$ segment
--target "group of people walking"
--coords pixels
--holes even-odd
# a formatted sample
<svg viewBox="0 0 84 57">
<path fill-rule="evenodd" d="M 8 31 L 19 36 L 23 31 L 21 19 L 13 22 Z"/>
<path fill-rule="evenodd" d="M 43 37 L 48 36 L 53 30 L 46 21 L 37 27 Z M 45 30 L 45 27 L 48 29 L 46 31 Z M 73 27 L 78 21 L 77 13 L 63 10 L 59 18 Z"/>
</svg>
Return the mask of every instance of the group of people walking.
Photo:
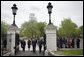
<svg viewBox="0 0 84 57">
<path fill-rule="evenodd" d="M 44 38 L 40 38 L 36 39 L 30 39 L 27 41 L 28 49 L 29 51 L 32 45 L 33 52 L 36 53 L 36 47 L 38 44 L 39 49 L 39 53 L 41 53 L 42 47 L 43 45 L 44 49 L 44 52 L 46 50 L 46 46 L 45 43 Z M 23 51 L 25 51 L 25 47 L 26 43 L 24 40 L 21 40 L 21 46 L 23 49 Z"/>
<path fill-rule="evenodd" d="M 68 38 L 58 37 L 57 40 L 57 47 L 60 48 L 75 48 L 75 44 L 77 47 L 78 48 L 80 48 L 80 39 L 78 38 L 75 40 L 74 38 L 70 38 L 66 39 Z"/>
</svg>

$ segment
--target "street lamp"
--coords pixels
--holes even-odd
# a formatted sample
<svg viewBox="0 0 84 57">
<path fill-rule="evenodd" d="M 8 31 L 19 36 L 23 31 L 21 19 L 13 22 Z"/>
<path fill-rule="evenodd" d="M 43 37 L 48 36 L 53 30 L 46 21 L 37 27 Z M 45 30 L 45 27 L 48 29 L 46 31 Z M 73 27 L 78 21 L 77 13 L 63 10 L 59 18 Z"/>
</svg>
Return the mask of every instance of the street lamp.
<svg viewBox="0 0 84 57">
<path fill-rule="evenodd" d="M 16 6 L 16 4 L 13 4 L 13 7 L 11 7 L 14 17 L 13 24 L 11 25 L 16 26 L 15 21 L 15 16 L 18 9 Z"/>
<path fill-rule="evenodd" d="M 51 24 L 51 15 L 53 6 L 52 6 L 50 2 L 49 2 L 47 7 L 49 16 L 49 24 Z"/>
</svg>

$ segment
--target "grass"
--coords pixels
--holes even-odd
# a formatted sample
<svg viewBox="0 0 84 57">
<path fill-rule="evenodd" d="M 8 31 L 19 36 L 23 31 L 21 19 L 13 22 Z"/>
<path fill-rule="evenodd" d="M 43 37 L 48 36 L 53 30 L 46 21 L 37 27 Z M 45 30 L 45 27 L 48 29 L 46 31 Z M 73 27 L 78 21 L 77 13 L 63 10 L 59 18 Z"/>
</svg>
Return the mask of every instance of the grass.
<svg viewBox="0 0 84 57">
<path fill-rule="evenodd" d="M 62 53 L 60 55 L 68 56 L 72 56 L 83 55 L 83 49 L 79 50 L 65 50 L 55 51 L 52 52 L 56 53 Z"/>
</svg>

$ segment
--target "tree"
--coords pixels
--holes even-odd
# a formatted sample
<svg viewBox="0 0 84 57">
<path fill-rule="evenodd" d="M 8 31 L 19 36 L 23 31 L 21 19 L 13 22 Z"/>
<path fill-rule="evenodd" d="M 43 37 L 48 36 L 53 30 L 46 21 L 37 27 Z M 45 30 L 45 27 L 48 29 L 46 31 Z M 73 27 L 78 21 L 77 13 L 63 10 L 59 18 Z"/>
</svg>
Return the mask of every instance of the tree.
<svg viewBox="0 0 84 57">
<path fill-rule="evenodd" d="M 62 28 L 59 28 L 59 30 L 57 30 L 57 35 L 59 36 L 63 36 L 64 38 L 65 34 L 65 33 Z"/>
<path fill-rule="evenodd" d="M 80 32 L 79 28 L 76 28 L 73 32 L 72 37 L 76 38 L 80 36 Z"/>
<path fill-rule="evenodd" d="M 84 38 L 83 37 L 83 26 L 80 26 L 79 29 L 80 33 L 80 37 Z"/>
<path fill-rule="evenodd" d="M 21 27 L 20 32 L 20 36 L 27 36 L 33 38 L 35 37 L 36 39 L 36 37 L 44 35 L 43 34 L 43 29 L 44 31 L 45 23 L 43 22 L 38 22 L 35 20 L 29 20 L 29 22 L 24 22 Z"/>
<path fill-rule="evenodd" d="M 58 31 L 58 33 L 60 36 L 64 36 L 69 38 L 70 37 L 72 36 L 75 30 L 76 27 L 77 29 L 77 25 L 70 20 L 72 19 L 67 18 L 65 19 L 61 22 L 61 27 Z"/>
<path fill-rule="evenodd" d="M 33 38 L 33 34 L 34 35 L 37 28 L 37 26 L 36 28 L 37 22 L 35 20 L 31 20 L 28 22 L 24 22 L 21 27 L 20 31 L 20 35 L 25 36 L 30 36 L 28 37 L 32 36 Z"/>
<path fill-rule="evenodd" d="M 40 22 L 39 21 L 38 26 L 40 32 L 40 36 L 43 36 L 44 34 L 44 28 L 46 25 L 46 23 L 44 22 Z"/>
<path fill-rule="evenodd" d="M 3 21 L 1 21 L 1 34 L 6 34 L 7 32 L 7 23 Z"/>
<path fill-rule="evenodd" d="M 83 26 L 80 26 L 78 29 L 77 27 L 73 33 L 73 35 L 76 39 L 76 37 L 83 38 Z"/>
</svg>

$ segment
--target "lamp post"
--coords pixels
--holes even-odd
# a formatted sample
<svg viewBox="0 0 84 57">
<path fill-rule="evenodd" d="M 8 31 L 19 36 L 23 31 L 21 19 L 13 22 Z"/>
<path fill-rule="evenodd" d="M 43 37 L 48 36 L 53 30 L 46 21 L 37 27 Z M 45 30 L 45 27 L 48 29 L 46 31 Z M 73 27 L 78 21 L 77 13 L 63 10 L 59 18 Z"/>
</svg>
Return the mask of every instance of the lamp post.
<svg viewBox="0 0 84 57">
<path fill-rule="evenodd" d="M 52 6 L 50 2 L 49 2 L 47 7 L 49 16 L 49 26 L 51 23 L 51 15 L 53 6 Z"/>
<path fill-rule="evenodd" d="M 18 9 L 16 6 L 16 4 L 13 4 L 13 7 L 11 7 L 14 17 L 13 24 L 11 25 L 16 26 L 15 21 L 15 16 Z"/>
</svg>

